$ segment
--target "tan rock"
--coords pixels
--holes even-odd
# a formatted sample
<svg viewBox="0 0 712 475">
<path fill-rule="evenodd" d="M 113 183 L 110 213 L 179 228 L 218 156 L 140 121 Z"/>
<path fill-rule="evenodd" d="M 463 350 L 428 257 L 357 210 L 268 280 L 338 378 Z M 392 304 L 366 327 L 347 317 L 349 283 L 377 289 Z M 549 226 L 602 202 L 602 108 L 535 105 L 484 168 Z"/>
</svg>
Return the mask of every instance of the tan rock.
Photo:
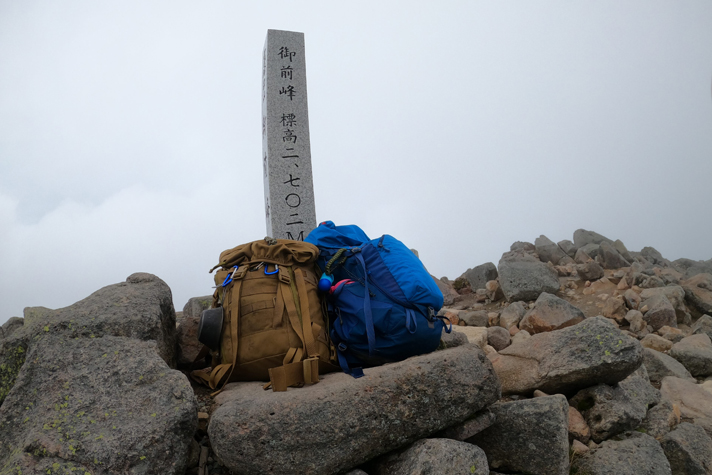
<svg viewBox="0 0 712 475">
<path fill-rule="evenodd" d="M 617 297 L 608 298 L 605 302 L 603 309 L 603 316 L 614 319 L 619 323 L 623 323 L 628 310 L 625 304 L 624 298 L 619 296 Z"/>
<path fill-rule="evenodd" d="M 670 376 L 663 378 L 660 389 L 662 396 L 670 401 L 679 408 L 681 417 L 692 419 L 694 424 L 699 425 L 704 428 L 708 435 L 712 434 L 712 394 L 699 385 L 691 381 Z"/>
<path fill-rule="evenodd" d="M 489 327 L 499 326 L 499 322 L 500 314 L 497 312 L 489 312 L 488 315 L 488 319 Z"/>
<path fill-rule="evenodd" d="M 469 343 L 473 343 L 480 347 L 483 351 L 486 345 L 487 347 L 487 329 L 484 327 L 480 327 L 468 326 L 462 327 L 458 326 L 453 328 L 453 330 L 464 333 L 467 336 Z"/>
<path fill-rule="evenodd" d="M 516 334 L 512 336 L 511 344 L 510 346 L 515 344 L 526 340 L 531 337 L 531 335 L 528 331 L 524 330 L 519 330 Z"/>
<path fill-rule="evenodd" d="M 575 439 L 574 440 L 571 446 L 571 448 L 572 452 L 577 455 L 582 455 L 590 451 L 589 447 L 588 447 L 579 441 Z"/>
<path fill-rule="evenodd" d="M 590 439 L 590 429 L 581 413 L 573 407 L 569 406 L 569 435 L 570 439 L 574 439 L 579 441 L 584 444 L 588 443 Z"/>
<path fill-rule="evenodd" d="M 652 349 L 661 352 L 665 352 L 670 350 L 673 346 L 672 342 L 658 335 L 654 334 L 648 334 L 640 342 L 643 347 Z"/>
</svg>

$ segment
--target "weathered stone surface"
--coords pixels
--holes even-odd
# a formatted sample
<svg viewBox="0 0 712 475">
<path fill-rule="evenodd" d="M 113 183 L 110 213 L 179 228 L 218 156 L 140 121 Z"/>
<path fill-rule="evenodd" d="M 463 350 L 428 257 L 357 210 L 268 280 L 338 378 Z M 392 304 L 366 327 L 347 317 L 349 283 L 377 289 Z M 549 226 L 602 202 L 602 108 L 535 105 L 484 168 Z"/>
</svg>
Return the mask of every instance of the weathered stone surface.
<svg viewBox="0 0 712 475">
<path fill-rule="evenodd" d="M 640 253 L 644 258 L 653 264 L 662 265 L 667 264 L 667 260 L 663 258 L 660 252 L 654 248 L 650 246 L 643 248 Z"/>
<path fill-rule="evenodd" d="M 680 423 L 680 416 L 679 409 L 675 408 L 672 403 L 662 398 L 660 403 L 649 409 L 647 414 L 640 425 L 637 430 L 647 434 L 657 439 L 667 433 Z"/>
<path fill-rule="evenodd" d="M 661 439 L 660 443 L 670 464 L 673 475 L 706 475 L 712 473 L 712 440 L 701 427 L 685 422 L 683 422 Z"/>
<path fill-rule="evenodd" d="M 712 318 L 708 315 L 702 315 L 693 325 L 691 328 L 693 334 L 701 334 L 703 333 L 708 335 L 712 340 Z"/>
<path fill-rule="evenodd" d="M 568 302 L 556 296 L 544 291 L 537 299 L 534 305 L 526 314 L 519 324 L 519 328 L 527 331 L 533 335 L 537 333 L 545 332 L 560 329 L 574 325 L 584 320 L 585 316 L 581 310 Z"/>
<path fill-rule="evenodd" d="M 496 266 L 491 262 L 487 262 L 465 272 L 463 275 L 469 283 L 473 292 L 479 289 L 484 289 L 487 282 L 498 278 L 498 274 Z"/>
<path fill-rule="evenodd" d="M 521 251 L 514 251 L 504 254 L 499 262 L 499 280 L 506 299 L 510 302 L 522 300 L 535 300 L 543 292 L 556 293 L 559 289 L 558 273 L 531 255 Z"/>
<path fill-rule="evenodd" d="M 702 377 L 712 375 L 712 342 L 707 334 L 696 334 L 682 339 L 681 341 L 673 345 L 670 351 L 670 355 L 682 364 L 693 376 Z"/>
<path fill-rule="evenodd" d="M 543 235 L 540 235 L 535 241 L 535 247 L 541 261 L 545 263 L 550 262 L 556 266 L 560 261 L 568 256 L 558 245 Z"/>
<path fill-rule="evenodd" d="M 673 265 L 684 274 L 686 278 L 690 278 L 696 275 L 703 273 L 712 274 L 712 259 L 705 261 L 695 261 L 690 259 L 683 258 L 673 261 Z"/>
<path fill-rule="evenodd" d="M 499 324 L 502 328 L 508 329 L 513 326 L 517 326 L 523 317 L 527 313 L 523 302 L 513 302 L 508 306 L 504 309 L 500 315 Z"/>
<path fill-rule="evenodd" d="M 532 252 L 536 252 L 536 247 L 531 243 L 527 242 L 517 241 L 510 246 L 510 251 L 519 251 Z"/>
<path fill-rule="evenodd" d="M 578 440 L 585 444 L 589 442 L 591 432 L 583 416 L 576 408 L 569 406 L 568 411 L 569 409 L 568 421 L 569 441 Z"/>
<path fill-rule="evenodd" d="M 0 340 L 7 338 L 16 330 L 20 328 L 24 325 L 24 319 L 19 317 L 12 317 L 4 323 L 0 328 Z"/>
<path fill-rule="evenodd" d="M 575 246 L 580 248 L 586 245 L 590 244 L 594 244 L 598 245 L 604 242 L 611 244 L 614 242 L 602 235 L 595 232 L 582 229 L 579 229 L 574 232 L 573 237 Z"/>
<path fill-rule="evenodd" d="M 620 433 L 637 428 L 645 417 L 648 410 L 648 406 L 657 404 L 660 399 L 660 393 L 650 385 L 643 368 L 643 373 L 639 370 L 615 386 L 600 384 L 580 391 L 571 399 L 570 404 L 578 409 L 584 417 L 591 431 L 591 438 L 598 443 Z"/>
<path fill-rule="evenodd" d="M 624 244 L 621 240 L 617 239 L 613 244 L 613 246 L 619 253 L 624 259 L 630 263 L 634 262 L 634 259 Z"/>
<path fill-rule="evenodd" d="M 664 452 L 658 441 L 648 435 L 636 432 L 626 433 L 624 440 L 609 440 L 604 442 L 596 449 L 573 460 L 570 474 L 584 475 L 671 475 L 672 473 Z"/>
<path fill-rule="evenodd" d="M 602 266 L 606 269 L 616 269 L 630 266 L 630 263 L 616 250 L 614 246 L 606 242 L 600 243 L 598 258 Z"/>
<path fill-rule="evenodd" d="M 495 350 L 499 351 L 505 348 L 510 345 L 511 341 L 511 336 L 508 330 L 498 326 L 487 328 L 487 338 L 488 344 L 492 346 Z"/>
<path fill-rule="evenodd" d="M 10 390 L 24 361 L 24 355 L 36 337 L 47 333 L 60 334 L 68 338 L 97 338 L 105 335 L 130 337 L 140 340 L 153 340 L 157 342 L 157 352 L 171 367 L 175 367 L 176 332 L 175 316 L 170 289 L 162 280 L 152 274 L 136 273 L 128 277 L 126 282 L 107 286 L 95 292 L 88 297 L 70 306 L 55 310 L 35 307 L 26 309 L 24 325 L 16 330 L 7 338 L 0 340 L 0 404 Z"/>
<path fill-rule="evenodd" d="M 458 316 L 460 321 L 464 321 L 468 326 L 487 327 L 489 321 L 488 312 L 485 310 L 476 310 L 474 311 L 464 311 L 459 313 Z"/>
<path fill-rule="evenodd" d="M 595 281 L 602 278 L 604 275 L 604 270 L 599 264 L 594 261 L 590 261 L 582 264 L 578 264 L 575 266 L 577 273 L 578 277 L 583 281 Z"/>
<path fill-rule="evenodd" d="M 202 311 L 211 307 L 212 303 L 212 295 L 200 297 L 195 297 L 188 300 L 184 307 L 182 316 L 178 321 L 177 333 L 178 349 L 179 349 L 178 360 L 178 365 L 189 365 L 194 362 L 203 345 L 198 340 L 198 330 Z"/>
<path fill-rule="evenodd" d="M 213 412 L 208 431 L 214 452 L 230 470 L 240 473 L 271 473 L 275 474 L 312 473 L 333 473 L 345 470 L 463 421 L 499 399 L 501 391 L 497 377 L 483 352 L 472 344 L 407 359 L 402 362 L 366 369 L 363 377 L 356 379 L 343 373 L 327 374 L 319 384 L 281 392 L 264 392 L 261 383 L 233 383 L 216 398 L 222 405 Z"/>
<path fill-rule="evenodd" d="M 487 329 L 484 327 L 470 327 L 456 326 L 458 327 L 453 327 L 453 331 L 461 333 L 465 335 L 469 343 L 475 344 L 477 346 L 482 349 L 487 345 Z"/>
<path fill-rule="evenodd" d="M 432 437 L 446 438 L 460 441 L 464 441 L 469 438 L 489 427 L 495 422 L 496 418 L 494 414 L 489 409 L 485 409 L 466 421 L 456 424 L 441 431 L 431 436 Z"/>
<path fill-rule="evenodd" d="M 712 273 L 700 273 L 680 283 L 685 292 L 686 301 L 691 308 L 702 314 L 708 314 L 712 315 Z"/>
<path fill-rule="evenodd" d="M 443 295 L 443 305 L 446 306 L 452 305 L 454 303 L 455 299 L 459 295 L 452 285 L 451 283 L 447 282 L 445 278 L 441 279 L 438 279 L 431 275 L 437 286 Z"/>
<path fill-rule="evenodd" d="M 643 351 L 643 361 L 651 381 L 656 382 L 660 382 L 665 376 L 673 376 L 684 379 L 695 381 L 691 374 L 682 364 L 672 357 L 668 355 L 652 349 L 646 348 Z"/>
<path fill-rule="evenodd" d="M 444 328 L 443 330 L 441 340 L 441 346 L 444 348 L 450 348 L 464 345 L 468 343 L 468 338 L 463 332 L 459 332 L 454 329 L 457 328 L 453 326 L 451 331 L 448 334 Z"/>
<path fill-rule="evenodd" d="M 522 472 L 534 475 L 568 475 L 569 459 L 568 448 L 568 403 L 563 395 L 551 396 L 495 404 L 490 407 L 496 418 L 496 423 L 467 441 L 484 449 L 491 469 L 498 470 Z"/>
<path fill-rule="evenodd" d="M 70 338 L 65 334 L 47 332 L 34 341 L 15 385 L 0 408 L 0 466 L 15 473 L 67 473 L 76 470 L 93 473 L 184 474 L 192 438 L 197 426 L 197 407 L 191 386 L 184 374 L 170 369 L 157 353 L 155 343 L 120 337 L 106 336 L 98 338 Z"/>
<path fill-rule="evenodd" d="M 636 333 L 641 331 L 647 327 L 647 322 L 644 321 L 643 315 L 640 311 L 636 310 L 631 310 L 626 313 L 625 319 L 630 325 L 630 331 Z"/>
<path fill-rule="evenodd" d="M 696 424 L 704 428 L 708 434 L 712 436 L 712 394 L 700 386 L 689 380 L 669 376 L 662 379 L 660 390 L 663 398 L 668 400 L 679 407 L 683 418 L 690 419 Z"/>
<path fill-rule="evenodd" d="M 473 444 L 446 439 L 423 439 L 416 442 L 406 449 L 386 455 L 367 465 L 370 475 L 410 475 L 414 474 L 433 475 L 462 473 L 482 475 L 490 475 L 487 459 L 483 450 Z"/>
<path fill-rule="evenodd" d="M 652 334 L 647 334 L 641 341 L 641 345 L 645 348 L 647 348 L 661 352 L 664 352 L 670 350 L 674 344 L 672 342 L 658 335 Z"/>
<path fill-rule="evenodd" d="M 653 329 L 655 331 L 664 326 L 677 327 L 677 318 L 674 307 L 672 305 L 665 295 L 656 295 L 643 302 L 643 305 L 648 307 L 648 311 L 644 313 L 644 318 Z"/>
<path fill-rule="evenodd" d="M 624 299 L 628 308 L 633 309 L 638 309 L 641 302 L 641 298 L 639 294 L 631 289 L 628 289 L 624 294 Z"/>
<path fill-rule="evenodd" d="M 625 317 L 627 313 L 627 308 L 624 300 L 622 296 L 612 296 L 605 301 L 602 313 L 605 317 L 613 319 L 618 323 L 621 324 L 625 321 Z"/>
<path fill-rule="evenodd" d="M 576 252 L 574 259 L 576 263 L 581 264 L 585 264 L 593 261 L 593 258 L 586 253 L 583 249 L 578 249 Z"/>
<path fill-rule="evenodd" d="M 572 391 L 600 383 L 613 384 L 625 378 L 637 369 L 642 361 L 642 348 L 638 341 L 622 333 L 611 323 L 602 317 L 588 318 L 577 325 L 559 330 L 537 334 L 520 343 L 514 343 L 491 358 L 494 367 L 501 381 L 503 394 L 530 394 L 535 388 L 550 393 L 555 393 Z"/>
<path fill-rule="evenodd" d="M 685 303 L 685 291 L 681 286 L 675 285 L 670 285 L 663 287 L 643 289 L 640 295 L 641 299 L 645 301 L 657 295 L 664 295 L 672 305 L 675 311 L 678 324 L 679 323 L 684 323 L 688 316 L 688 312 Z"/>
<path fill-rule="evenodd" d="M 578 248 L 576 247 L 572 241 L 568 240 L 562 240 L 557 243 L 557 244 L 569 257 L 574 258 L 576 252 Z"/>
</svg>

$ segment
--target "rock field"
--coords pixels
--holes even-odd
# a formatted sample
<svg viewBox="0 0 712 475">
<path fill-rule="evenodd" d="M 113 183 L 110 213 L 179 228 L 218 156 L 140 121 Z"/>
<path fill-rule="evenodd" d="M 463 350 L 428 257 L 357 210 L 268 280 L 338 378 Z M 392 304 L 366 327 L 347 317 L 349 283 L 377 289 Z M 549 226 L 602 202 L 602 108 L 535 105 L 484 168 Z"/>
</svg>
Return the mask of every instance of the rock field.
<svg viewBox="0 0 712 475">
<path fill-rule="evenodd" d="M 534 243 L 515 242 L 497 263 L 480 264 L 453 280 L 434 277 L 446 300 L 440 314 L 453 324 L 437 351 L 368 370 L 359 380 L 342 373 L 326 374 L 318 384 L 277 393 L 263 390 L 261 382 L 230 383 L 216 398 L 187 376 L 201 345 L 196 340 L 200 312 L 211 304 L 210 296 L 192 298 L 180 312 L 175 312 L 169 287 L 156 276 L 139 272 L 64 309 L 27 307 L 22 318 L 12 317 L 0 330 L 0 475 L 41 474 L 241 475 L 254 474 L 391 474 L 566 475 L 712 474 L 712 261 L 667 260 L 651 246 L 633 253 L 622 242 L 579 228 L 570 239 L 556 243 L 541 235 Z"/>
</svg>

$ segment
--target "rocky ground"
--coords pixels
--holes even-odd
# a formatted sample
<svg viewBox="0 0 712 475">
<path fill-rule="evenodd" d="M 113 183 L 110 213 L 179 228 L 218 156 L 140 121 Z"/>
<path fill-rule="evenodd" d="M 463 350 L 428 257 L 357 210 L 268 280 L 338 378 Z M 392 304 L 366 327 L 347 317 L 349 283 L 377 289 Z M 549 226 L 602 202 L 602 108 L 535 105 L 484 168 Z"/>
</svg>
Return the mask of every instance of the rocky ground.
<svg viewBox="0 0 712 475">
<path fill-rule="evenodd" d="M 590 231 L 576 230 L 572 240 L 554 243 L 542 235 L 533 243 L 515 242 L 498 263 L 475 266 L 456 279 L 436 279 L 446 299 L 441 313 L 453 323 L 453 333 L 444 333 L 440 350 L 366 371 L 358 380 L 340 373 L 326 374 L 319 384 L 277 393 L 262 390 L 261 383 L 233 383 L 215 397 L 186 376 L 200 348 L 196 338 L 199 313 L 210 305 L 210 297 L 196 297 L 176 314 L 168 287 L 154 275 L 134 273 L 126 282 L 109 286 L 65 309 L 27 308 L 23 318 L 11 318 L 0 333 L 0 475 L 21 473 L 242 474 L 256 473 L 443 474 L 711 474 L 712 462 L 712 261 L 667 260 L 651 247 L 630 253 L 623 244 Z"/>
</svg>

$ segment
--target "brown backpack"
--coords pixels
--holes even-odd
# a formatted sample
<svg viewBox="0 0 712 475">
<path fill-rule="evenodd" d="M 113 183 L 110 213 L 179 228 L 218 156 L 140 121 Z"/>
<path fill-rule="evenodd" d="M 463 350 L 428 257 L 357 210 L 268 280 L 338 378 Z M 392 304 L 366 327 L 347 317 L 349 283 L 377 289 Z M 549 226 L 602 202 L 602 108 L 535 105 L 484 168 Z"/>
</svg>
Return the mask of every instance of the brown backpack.
<svg viewBox="0 0 712 475">
<path fill-rule="evenodd" d="M 297 241 L 265 238 L 224 251 L 220 256 L 220 263 L 211 270 L 221 267 L 215 275 L 216 289 L 213 296 L 213 308 L 222 308 L 222 326 L 218 351 L 212 351 L 213 364 L 211 373 L 195 371 L 192 375 L 216 390 L 231 381 L 270 381 L 265 388 L 271 385 L 274 391 L 286 391 L 286 387 L 319 382 L 319 374 L 338 370 L 335 360 L 335 352 L 329 338 L 328 318 L 317 291 L 318 276 L 315 262 L 320 252 L 313 244 Z"/>
</svg>

